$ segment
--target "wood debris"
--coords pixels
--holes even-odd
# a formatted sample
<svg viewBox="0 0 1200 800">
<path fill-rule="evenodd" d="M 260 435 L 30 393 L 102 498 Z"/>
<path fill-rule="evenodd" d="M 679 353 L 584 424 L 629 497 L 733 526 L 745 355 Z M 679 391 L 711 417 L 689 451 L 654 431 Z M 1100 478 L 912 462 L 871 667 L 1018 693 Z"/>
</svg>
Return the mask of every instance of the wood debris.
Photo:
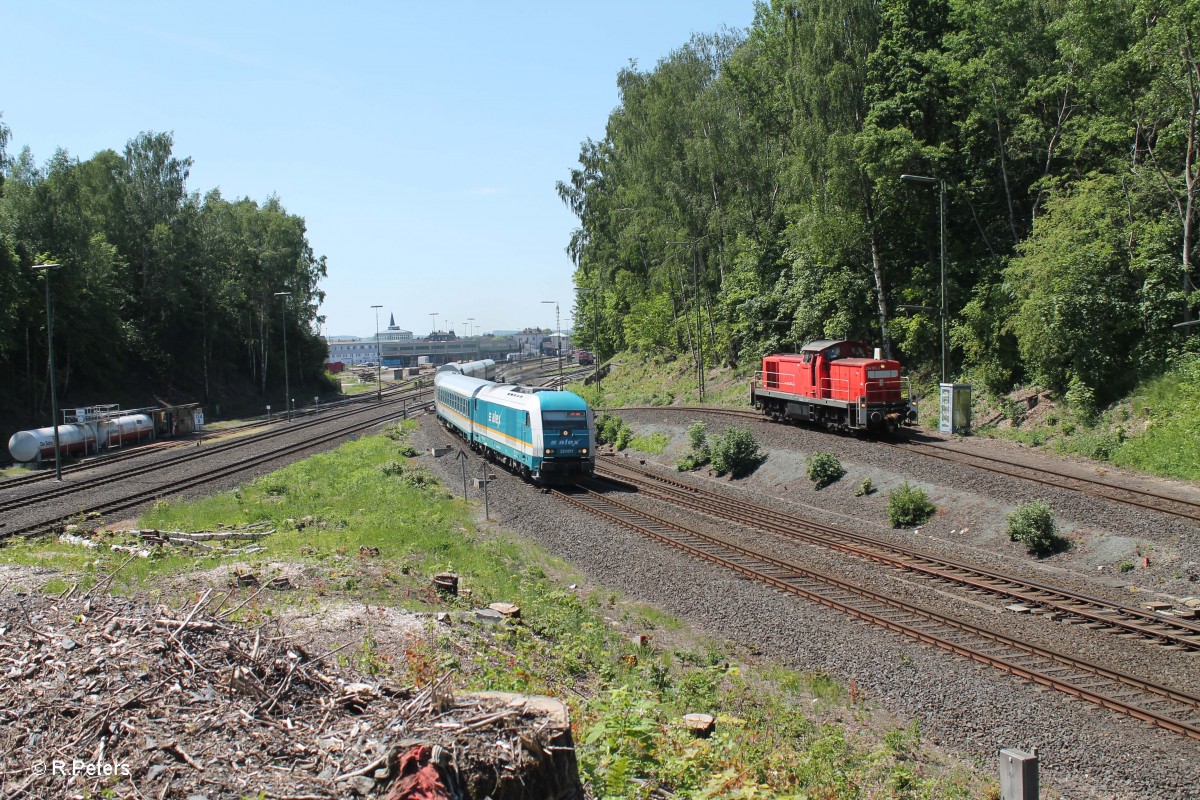
<svg viewBox="0 0 1200 800">
<path fill-rule="evenodd" d="M 332 651 L 314 656 L 285 636 L 274 621 L 251 628 L 229 620 L 252 596 L 231 604 L 236 588 L 214 594 L 211 589 L 178 610 L 148 601 L 68 593 L 59 598 L 0 591 L 0 795 L 16 799 L 97 795 L 111 787 L 119 797 L 289 797 L 294 798 L 405 797 L 400 781 L 442 784 L 465 800 L 490 796 L 496 800 L 533 796 L 582 798 L 565 710 L 557 700 L 509 695 L 454 696 L 447 688 L 449 673 L 428 687 L 400 686 L 358 673 Z"/>
</svg>

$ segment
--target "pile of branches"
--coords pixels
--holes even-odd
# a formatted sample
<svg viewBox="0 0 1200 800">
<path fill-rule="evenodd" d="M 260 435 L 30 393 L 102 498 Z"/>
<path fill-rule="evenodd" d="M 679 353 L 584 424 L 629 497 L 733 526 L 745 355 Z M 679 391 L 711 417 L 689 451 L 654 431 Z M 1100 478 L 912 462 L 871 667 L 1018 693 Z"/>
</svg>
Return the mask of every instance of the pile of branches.
<svg viewBox="0 0 1200 800">
<path fill-rule="evenodd" d="M 448 675 L 422 688 L 367 678 L 352 668 L 342 649 L 314 655 L 285 637 L 274 622 L 254 627 L 231 621 L 249 599 L 232 604 L 233 592 L 214 598 L 211 590 L 179 610 L 146 601 L 68 593 L 58 598 L 0 591 L 0 797 L 17 798 L 109 796 L 126 798 L 173 797 L 255 797 L 311 800 L 352 797 L 431 798 L 517 797 L 533 785 L 546 784 L 541 796 L 581 797 L 567 725 L 541 706 L 492 697 L 452 697 L 445 688 Z"/>
</svg>

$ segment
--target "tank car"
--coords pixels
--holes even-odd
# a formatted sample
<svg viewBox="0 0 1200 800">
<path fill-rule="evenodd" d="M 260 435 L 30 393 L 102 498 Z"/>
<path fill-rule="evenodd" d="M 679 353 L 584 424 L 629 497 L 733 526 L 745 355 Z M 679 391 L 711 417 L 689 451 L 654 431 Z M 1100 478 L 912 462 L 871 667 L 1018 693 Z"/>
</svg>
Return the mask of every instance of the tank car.
<svg viewBox="0 0 1200 800">
<path fill-rule="evenodd" d="M 593 474 L 595 466 L 595 430 L 593 413 L 581 397 L 571 392 L 500 383 L 461 374 L 453 370 L 439 370 L 435 377 L 435 407 L 437 416 L 444 426 L 462 436 L 473 449 L 499 461 L 524 477 L 541 483 L 566 482 Z"/>
<path fill-rule="evenodd" d="M 773 419 L 817 423 L 832 429 L 853 431 L 894 432 L 901 424 L 910 424 L 917 419 L 916 406 L 904 394 L 899 361 L 881 358 L 878 350 L 873 353 L 866 343 L 849 340 L 819 340 L 805 345 L 798 354 L 775 354 L 764 357 L 762 371 L 756 372 L 750 386 L 750 404 Z"/>
<path fill-rule="evenodd" d="M 147 414 L 128 414 L 101 420 L 58 425 L 58 430 L 61 453 L 68 456 L 84 455 L 104 449 L 128 445 L 154 438 L 154 423 Z M 10 453 L 17 462 L 37 462 L 54 459 L 54 427 L 48 426 L 33 430 L 19 431 L 11 436 L 8 443 Z"/>
</svg>

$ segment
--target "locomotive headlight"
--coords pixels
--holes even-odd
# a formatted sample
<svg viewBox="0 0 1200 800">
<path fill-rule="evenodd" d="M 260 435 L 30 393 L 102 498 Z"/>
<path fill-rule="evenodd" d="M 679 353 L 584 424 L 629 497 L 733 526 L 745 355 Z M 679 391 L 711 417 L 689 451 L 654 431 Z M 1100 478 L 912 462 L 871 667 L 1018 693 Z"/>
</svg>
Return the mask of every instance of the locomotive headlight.
<svg viewBox="0 0 1200 800">
<path fill-rule="evenodd" d="M 588 452 L 588 448 L 585 447 L 581 449 L 581 453 L 585 456 Z"/>
<path fill-rule="evenodd" d="M 554 449 L 550 448 L 545 448 L 544 453 L 544 455 L 553 455 L 554 453 Z"/>
</svg>

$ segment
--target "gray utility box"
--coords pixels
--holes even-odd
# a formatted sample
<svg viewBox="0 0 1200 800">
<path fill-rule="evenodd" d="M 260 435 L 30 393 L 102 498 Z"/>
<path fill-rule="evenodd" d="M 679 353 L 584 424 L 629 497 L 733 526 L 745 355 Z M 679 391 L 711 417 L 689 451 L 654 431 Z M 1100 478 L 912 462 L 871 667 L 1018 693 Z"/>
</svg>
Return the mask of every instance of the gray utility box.
<svg viewBox="0 0 1200 800">
<path fill-rule="evenodd" d="M 1000 793 L 1001 800 L 1039 800 L 1039 790 L 1038 757 L 1036 753 L 1028 753 L 1014 749 L 1003 749 L 999 755 Z"/>
<path fill-rule="evenodd" d="M 943 383 L 940 386 L 939 416 L 939 431 L 943 433 L 969 435 L 971 430 L 971 384 Z"/>
</svg>

